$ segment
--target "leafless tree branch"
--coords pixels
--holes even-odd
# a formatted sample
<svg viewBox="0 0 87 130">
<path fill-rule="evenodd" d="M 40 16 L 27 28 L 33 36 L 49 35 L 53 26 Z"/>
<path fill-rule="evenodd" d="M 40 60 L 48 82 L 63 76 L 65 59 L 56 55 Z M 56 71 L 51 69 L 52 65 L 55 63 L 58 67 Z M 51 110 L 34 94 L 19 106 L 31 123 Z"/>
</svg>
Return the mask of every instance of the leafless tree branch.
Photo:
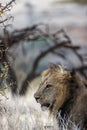
<svg viewBox="0 0 87 130">
<path fill-rule="evenodd" d="M 3 13 L 11 9 L 9 8 L 12 7 L 13 2 L 15 2 L 15 0 L 12 0 L 9 2 L 4 6 L 0 5 L 0 12 Z M 1 4 L 1 3 L 0 2 L 0 4 Z"/>
</svg>

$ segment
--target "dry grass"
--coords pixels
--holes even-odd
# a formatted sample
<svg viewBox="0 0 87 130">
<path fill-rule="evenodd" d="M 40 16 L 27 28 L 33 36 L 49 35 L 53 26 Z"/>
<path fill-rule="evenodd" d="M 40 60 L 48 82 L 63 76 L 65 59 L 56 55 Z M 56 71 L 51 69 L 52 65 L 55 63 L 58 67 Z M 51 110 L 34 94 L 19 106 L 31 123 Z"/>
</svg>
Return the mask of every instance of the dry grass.
<svg viewBox="0 0 87 130">
<path fill-rule="evenodd" d="M 52 118 L 48 116 L 48 112 L 43 113 L 41 110 L 39 105 L 37 104 L 32 95 L 33 95 L 33 92 L 30 96 L 22 97 L 15 97 L 13 98 L 9 92 L 6 92 L 6 95 L 4 95 L 0 94 L 0 130 L 57 130 L 56 122 L 53 123 L 53 119 Z"/>
<path fill-rule="evenodd" d="M 30 89 L 29 94 L 28 94 L 24 97 L 11 97 L 13 96 L 9 93 L 11 92 L 6 92 L 5 95 L 0 94 L 0 130 L 58 130 L 58 127 L 57 122 L 50 116 L 49 118 L 48 112 L 42 112 L 38 103 L 36 103 L 35 98 L 34 100 L 33 94 L 35 90 L 31 90 Z M 77 129 L 77 127 L 73 125 L 74 126 L 72 130 L 79 130 L 81 129 Z M 67 130 L 67 125 L 66 127 L 61 130 L 66 130 Z M 59 130 L 60 130 L 62 129 L 60 127 Z"/>
</svg>

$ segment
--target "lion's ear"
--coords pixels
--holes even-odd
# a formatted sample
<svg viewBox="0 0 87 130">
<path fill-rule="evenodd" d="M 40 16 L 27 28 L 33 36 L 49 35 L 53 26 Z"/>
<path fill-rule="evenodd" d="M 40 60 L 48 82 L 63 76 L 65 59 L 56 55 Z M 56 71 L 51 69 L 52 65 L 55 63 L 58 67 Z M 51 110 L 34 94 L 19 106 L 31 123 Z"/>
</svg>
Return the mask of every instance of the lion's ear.
<svg viewBox="0 0 87 130">
<path fill-rule="evenodd" d="M 63 75 L 64 72 L 64 68 L 60 65 L 58 65 L 58 68 Z"/>
</svg>

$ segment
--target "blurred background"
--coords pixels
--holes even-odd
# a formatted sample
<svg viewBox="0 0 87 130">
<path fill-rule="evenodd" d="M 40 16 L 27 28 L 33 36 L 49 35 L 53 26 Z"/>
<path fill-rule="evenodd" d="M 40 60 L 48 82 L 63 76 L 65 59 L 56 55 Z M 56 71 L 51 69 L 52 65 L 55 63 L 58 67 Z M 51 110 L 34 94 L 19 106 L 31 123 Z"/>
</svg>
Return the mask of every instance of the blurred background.
<svg viewBox="0 0 87 130">
<path fill-rule="evenodd" d="M 11 86 L 13 93 L 25 94 L 29 86 L 29 82 L 31 82 L 35 79 L 39 77 L 42 71 L 47 68 L 52 63 L 56 64 L 60 64 L 64 67 L 70 70 L 74 70 L 78 72 L 85 80 L 87 77 L 86 73 L 87 65 L 87 50 L 86 52 L 87 46 L 87 4 L 86 6 L 87 1 L 85 0 L 67 0 L 69 1 L 63 0 L 21 0 L 15 1 L 5 0 L 0 2 L 1 4 L 1 10 L 7 5 L 9 5 L 8 6 L 5 11 L 2 11 L 4 13 L 1 13 L 0 18 L 0 42 L 1 46 L 0 55 L 1 56 L 0 60 L 0 64 L 2 72 L 3 74 L 3 67 L 8 66 L 8 73 L 6 78 L 5 79 L 7 83 Z M 5 49 L 8 48 L 8 50 Z"/>
</svg>

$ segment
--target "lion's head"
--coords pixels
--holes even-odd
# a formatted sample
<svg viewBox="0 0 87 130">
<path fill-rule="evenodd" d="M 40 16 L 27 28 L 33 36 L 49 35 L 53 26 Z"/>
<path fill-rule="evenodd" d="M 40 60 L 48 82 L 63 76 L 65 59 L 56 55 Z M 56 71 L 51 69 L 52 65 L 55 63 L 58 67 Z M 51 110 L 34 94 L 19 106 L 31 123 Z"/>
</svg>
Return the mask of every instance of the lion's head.
<svg viewBox="0 0 87 130">
<path fill-rule="evenodd" d="M 37 102 L 41 104 L 42 111 L 43 110 L 49 109 L 51 113 L 52 112 L 55 115 L 59 109 L 60 109 L 63 104 L 67 99 L 69 96 L 69 91 L 68 87 L 69 85 L 69 81 L 71 78 L 71 72 L 66 70 L 60 66 L 55 65 L 46 70 L 42 73 L 42 80 L 39 87 L 37 91 L 34 95 L 35 99 L 36 97 Z"/>
</svg>

